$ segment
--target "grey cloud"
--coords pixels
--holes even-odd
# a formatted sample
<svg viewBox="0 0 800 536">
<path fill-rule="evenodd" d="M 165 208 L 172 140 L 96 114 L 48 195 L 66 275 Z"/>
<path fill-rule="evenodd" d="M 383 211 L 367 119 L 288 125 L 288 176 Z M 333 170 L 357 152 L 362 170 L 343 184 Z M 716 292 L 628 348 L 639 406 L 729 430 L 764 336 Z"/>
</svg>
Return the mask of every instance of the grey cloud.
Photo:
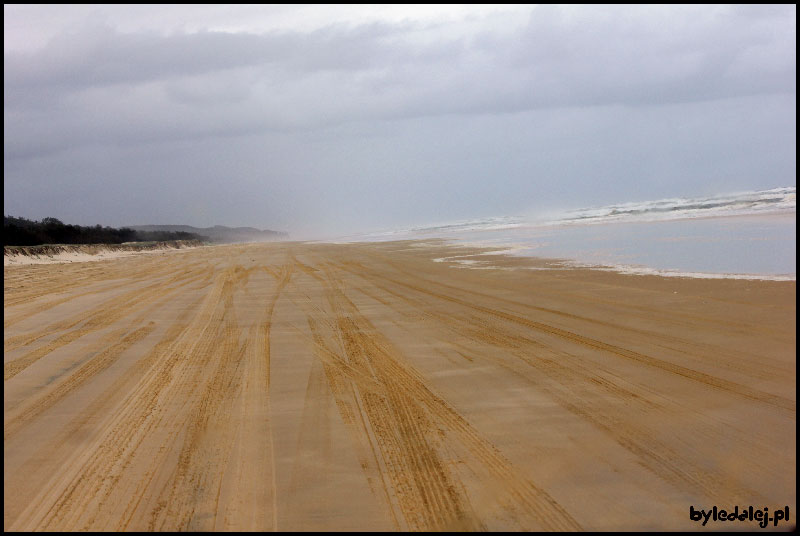
<svg viewBox="0 0 800 536">
<path fill-rule="evenodd" d="M 795 51 L 784 46 L 793 37 L 793 27 L 782 18 L 767 31 L 750 28 L 742 12 L 732 11 L 695 20 L 685 17 L 665 23 L 640 10 L 629 14 L 628 7 L 593 9 L 577 18 L 551 6 L 534 9 L 529 25 L 518 35 L 480 34 L 467 42 L 457 39 L 414 42 L 415 33 L 436 30 L 415 25 L 372 24 L 354 27 L 334 26 L 308 33 L 232 34 L 216 32 L 171 35 L 119 33 L 103 26 L 60 36 L 39 52 L 5 54 L 5 109 L 20 113 L 19 121 L 10 120 L 16 139 L 4 145 L 13 157 L 37 152 L 27 145 L 41 139 L 40 150 L 87 141 L 138 140 L 144 127 L 157 136 L 172 132 L 176 138 L 249 132 L 255 129 L 309 128 L 356 120 L 401 118 L 454 113 L 508 113 L 540 108 L 615 104 L 646 105 L 709 100 L 795 89 Z M 50 130 L 23 116 L 25 108 L 39 108 L 48 106 Z M 85 127 L 80 135 L 70 132 L 61 143 L 47 138 L 59 136 L 59 123 Z M 776 15 L 765 10 L 760 16 L 771 22 Z"/>
<path fill-rule="evenodd" d="M 766 28 L 755 25 L 735 10 L 701 11 L 688 7 L 681 17 L 670 14 L 647 13 L 657 8 L 618 6 L 589 8 L 590 15 L 571 18 L 555 7 L 534 10 L 520 46 L 512 52 L 513 61 L 518 70 L 530 75 L 530 83 L 544 100 L 551 99 L 573 104 L 653 104 L 699 101 L 795 89 L 796 67 L 793 26 L 785 11 Z M 755 54 L 762 61 L 751 61 L 744 66 L 747 56 Z"/>
<path fill-rule="evenodd" d="M 223 74 L 242 67 L 276 65 L 280 68 L 302 72 L 324 70 L 362 70 L 374 67 L 376 61 L 402 63 L 404 59 L 392 49 L 396 44 L 381 42 L 384 36 L 403 32 L 402 27 L 389 28 L 379 24 L 370 24 L 352 29 L 345 27 L 329 27 L 306 34 L 292 33 L 272 33 L 261 35 L 238 33 L 204 32 L 163 36 L 156 33 L 124 34 L 105 26 L 92 26 L 73 33 L 59 35 L 43 49 L 32 53 L 13 52 L 5 54 L 4 71 L 6 90 L 24 90 L 42 85 L 62 87 L 66 90 L 79 90 L 84 88 L 126 83 L 137 84 L 153 81 L 212 73 Z"/>
<path fill-rule="evenodd" d="M 163 223 L 266 225 L 259 217 L 270 213 L 284 227 L 303 228 L 303 214 L 314 214 L 312 225 L 327 228 L 419 220 L 481 216 L 557 203 L 575 192 L 596 202 L 708 193 L 788 184 L 796 176 L 795 137 L 796 47 L 794 6 L 671 8 L 590 7 L 568 8 L 540 6 L 513 32 L 496 27 L 468 33 L 450 31 L 442 22 L 329 26 L 312 32 L 226 33 L 124 33 L 103 25 L 77 27 L 37 51 L 4 53 L 4 153 L 6 208 L 28 217 L 61 216 L 60 207 L 71 207 L 72 214 L 91 213 L 91 200 L 103 198 L 108 224 Z M 605 198 L 604 184 L 617 185 Z M 26 212 L 25 206 L 38 206 L 41 213 Z M 159 214 L 176 215 L 170 222 Z"/>
<path fill-rule="evenodd" d="M 255 133 L 232 137 L 81 148 L 18 164 L 29 179 L 6 181 L 6 208 L 16 214 L 43 217 L 50 214 L 93 225 L 101 213 L 105 224 L 176 223 L 275 226 L 291 231 L 296 238 L 340 231 L 515 213 L 527 210 L 582 206 L 695 193 L 710 194 L 740 189 L 767 188 L 790 181 L 793 174 L 793 110 L 788 98 L 746 98 L 714 103 L 642 108 L 606 107 L 540 110 L 511 115 L 447 116 L 352 124 L 314 130 Z M 38 215 L 25 207 L 40 206 Z"/>
</svg>

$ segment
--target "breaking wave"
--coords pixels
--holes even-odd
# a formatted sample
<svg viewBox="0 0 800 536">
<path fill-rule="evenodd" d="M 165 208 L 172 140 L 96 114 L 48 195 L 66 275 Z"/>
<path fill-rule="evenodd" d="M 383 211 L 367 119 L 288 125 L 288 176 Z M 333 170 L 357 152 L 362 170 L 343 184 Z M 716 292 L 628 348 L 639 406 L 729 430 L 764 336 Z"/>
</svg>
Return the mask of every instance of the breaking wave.
<svg viewBox="0 0 800 536">
<path fill-rule="evenodd" d="M 767 190 L 742 192 L 709 197 L 693 198 L 671 198 L 651 201 L 626 203 L 568 211 L 560 218 L 547 223 L 553 224 L 581 224 L 635 221 L 647 221 L 758 214 L 796 211 L 796 187 L 782 187 Z"/>
</svg>

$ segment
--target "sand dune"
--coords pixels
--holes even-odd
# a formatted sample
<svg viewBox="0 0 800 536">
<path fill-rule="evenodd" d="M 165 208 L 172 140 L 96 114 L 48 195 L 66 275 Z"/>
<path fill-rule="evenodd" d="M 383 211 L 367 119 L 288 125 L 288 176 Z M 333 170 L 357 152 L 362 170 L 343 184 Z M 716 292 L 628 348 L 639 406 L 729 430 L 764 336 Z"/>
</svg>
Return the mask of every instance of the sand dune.
<svg viewBox="0 0 800 536">
<path fill-rule="evenodd" d="M 455 261 L 475 251 L 408 242 L 361 245 L 276 243 L 214 247 L 88 263 L 5 267 L 4 274 L 4 530 L 565 530 L 702 529 L 689 518 L 689 508 L 796 508 L 796 282 L 679 279 L 554 268 L 549 263 L 494 255 L 477 271 Z M 711 522 L 709 529 L 756 529 L 755 522 Z"/>
<path fill-rule="evenodd" d="M 36 264 L 59 264 L 107 260 L 145 254 L 159 254 L 166 251 L 198 247 L 202 246 L 203 242 L 196 240 L 176 240 L 160 242 L 132 242 L 120 244 L 67 244 L 24 246 L 4 246 L 4 266 L 12 266 Z"/>
</svg>

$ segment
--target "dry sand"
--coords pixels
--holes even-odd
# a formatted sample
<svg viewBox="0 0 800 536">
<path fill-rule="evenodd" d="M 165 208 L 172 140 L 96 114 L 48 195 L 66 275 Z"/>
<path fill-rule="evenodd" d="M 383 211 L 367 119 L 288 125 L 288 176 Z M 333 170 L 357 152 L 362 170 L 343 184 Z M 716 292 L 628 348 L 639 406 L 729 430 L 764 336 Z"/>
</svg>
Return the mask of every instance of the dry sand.
<svg viewBox="0 0 800 536">
<path fill-rule="evenodd" d="M 442 259 L 467 252 L 411 242 L 364 245 L 276 244 L 223 246 L 89 263 L 5 267 L 4 274 L 4 530 L 444 530 L 703 529 L 689 518 L 689 508 L 789 507 L 794 524 L 796 492 L 796 283 L 792 282 L 660 278 L 575 269 L 554 270 L 545 262 L 498 256 L 484 257 L 498 268 L 474 270 Z M 704 529 L 757 529 L 755 522 L 711 522 Z"/>
</svg>

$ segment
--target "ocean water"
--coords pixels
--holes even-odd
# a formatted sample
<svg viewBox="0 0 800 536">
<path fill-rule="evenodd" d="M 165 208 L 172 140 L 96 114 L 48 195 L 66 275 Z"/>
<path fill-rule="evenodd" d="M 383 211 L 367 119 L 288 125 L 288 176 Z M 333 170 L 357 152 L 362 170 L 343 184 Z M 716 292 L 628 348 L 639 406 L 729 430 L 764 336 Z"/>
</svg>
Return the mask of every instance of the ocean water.
<svg viewBox="0 0 800 536">
<path fill-rule="evenodd" d="M 561 259 L 571 264 L 638 274 L 659 274 L 669 276 L 754 278 L 783 280 L 796 278 L 796 187 L 785 187 L 759 191 L 741 192 L 702 198 L 675 198 L 583 208 L 550 215 L 505 216 L 413 227 L 346 237 L 340 241 L 377 241 L 440 238 L 456 243 L 496 248 L 510 254 Z"/>
</svg>

